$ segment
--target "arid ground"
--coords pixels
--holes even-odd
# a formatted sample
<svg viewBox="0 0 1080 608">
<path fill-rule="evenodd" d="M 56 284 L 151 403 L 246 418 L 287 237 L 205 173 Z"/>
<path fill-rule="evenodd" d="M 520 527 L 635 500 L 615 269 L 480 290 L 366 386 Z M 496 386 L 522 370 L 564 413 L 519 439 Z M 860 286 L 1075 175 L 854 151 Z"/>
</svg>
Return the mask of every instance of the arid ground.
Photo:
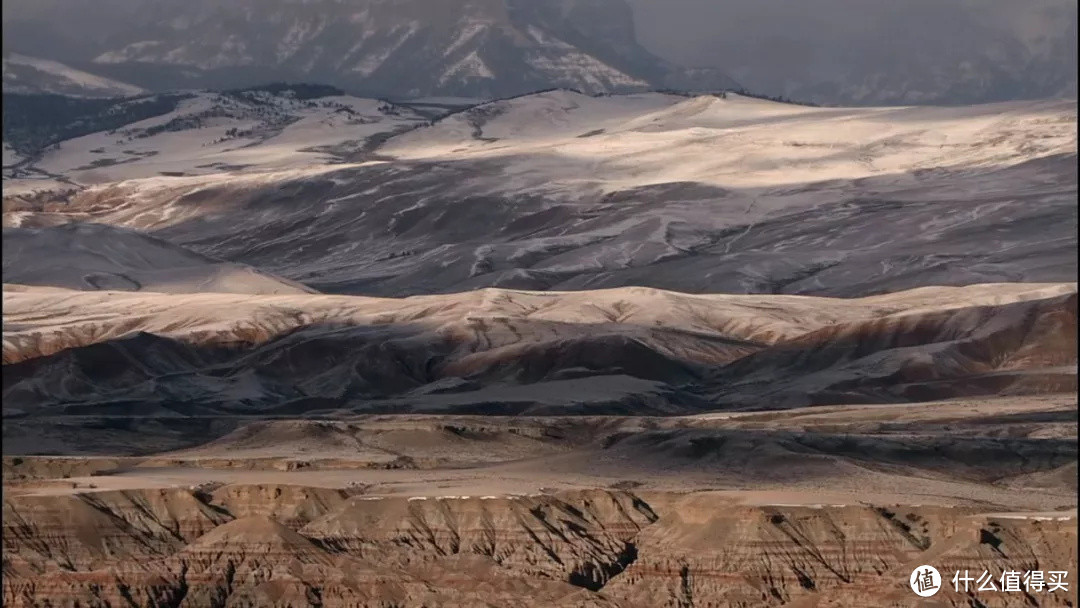
<svg viewBox="0 0 1080 608">
<path fill-rule="evenodd" d="M 766 412 L 662 417 L 364 416 L 341 420 L 218 420 L 236 429 L 215 440 L 184 449 L 156 453 L 151 441 L 129 444 L 141 455 L 5 456 L 5 605 L 28 605 L 45 600 L 203 606 L 228 598 L 229 605 L 442 605 L 641 606 L 728 605 L 871 606 L 970 605 L 972 598 L 987 606 L 1025 605 L 1006 594 L 956 594 L 946 590 L 928 605 L 906 588 L 911 568 L 928 562 L 941 570 L 1059 569 L 1076 572 L 1076 395 L 963 399 L 908 405 L 853 405 Z M 1037 597 L 1038 605 L 1065 606 L 1077 596 L 1058 592 Z"/>
</svg>

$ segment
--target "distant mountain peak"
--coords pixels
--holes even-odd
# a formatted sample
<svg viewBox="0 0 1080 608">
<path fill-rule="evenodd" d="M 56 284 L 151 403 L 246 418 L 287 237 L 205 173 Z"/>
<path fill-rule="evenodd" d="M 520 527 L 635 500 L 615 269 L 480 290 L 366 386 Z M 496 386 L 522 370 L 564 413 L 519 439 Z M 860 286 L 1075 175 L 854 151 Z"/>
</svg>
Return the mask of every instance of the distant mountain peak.
<svg viewBox="0 0 1080 608">
<path fill-rule="evenodd" d="M 624 0 L 565 0 L 553 1 L 497 0 L 236 0 L 225 4 L 208 0 L 180 3 L 152 0 L 134 17 L 128 11 L 114 23 L 103 23 L 92 39 L 63 24 L 71 11 L 121 12 L 128 3 L 122 0 L 104 3 L 76 0 L 54 10 L 66 13 L 42 18 L 49 8 L 6 11 L 4 31 L 13 48 L 23 48 L 67 60 L 74 66 L 158 90 L 182 87 L 232 88 L 276 80 L 324 82 L 366 95 L 503 97 L 558 86 L 594 93 L 625 92 L 667 87 L 673 82 L 687 82 L 684 71 L 645 50 L 637 42 L 632 12 Z M 717 82 L 734 84 L 721 75 Z"/>
</svg>

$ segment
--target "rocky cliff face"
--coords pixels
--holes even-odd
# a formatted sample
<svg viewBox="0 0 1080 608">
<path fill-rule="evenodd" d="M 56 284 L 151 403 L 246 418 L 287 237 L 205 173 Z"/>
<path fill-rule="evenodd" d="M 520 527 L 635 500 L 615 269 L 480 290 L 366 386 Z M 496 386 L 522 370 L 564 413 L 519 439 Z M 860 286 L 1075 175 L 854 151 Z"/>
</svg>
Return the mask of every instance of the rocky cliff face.
<svg viewBox="0 0 1080 608">
<path fill-rule="evenodd" d="M 1076 516 L 1052 515 L 1039 517 L 980 514 L 969 508 L 842 506 L 736 506 L 708 493 L 689 496 L 598 491 L 532 496 L 405 498 L 353 496 L 317 515 L 314 510 L 287 525 L 265 513 L 296 513 L 326 492 L 311 488 L 225 488 L 210 493 L 181 490 L 148 490 L 83 494 L 65 498 L 16 496 L 4 499 L 4 603 L 11 606 L 138 605 L 169 606 L 461 606 L 483 604 L 533 606 L 683 606 L 917 606 L 906 585 L 912 567 L 931 562 L 943 572 L 1041 568 L 1076 571 Z M 947 588 L 935 599 L 945 606 L 1065 606 L 1076 600 L 1075 592 L 1051 594 L 955 593 Z"/>
<path fill-rule="evenodd" d="M 955 570 L 989 571 L 998 576 L 1007 563 L 1009 569 L 1038 569 L 1040 562 L 1034 555 L 1052 555 L 1054 563 L 1076 559 L 1076 552 L 1068 547 L 1075 537 L 1075 523 L 990 518 L 951 508 L 893 508 L 864 506 L 739 508 L 720 511 L 707 508 L 709 498 L 701 496 L 677 500 L 657 523 L 643 531 L 636 540 L 640 558 L 603 591 L 616 598 L 653 598 L 656 606 L 913 606 L 922 605 L 906 586 L 907 577 L 916 566 L 932 563 L 949 577 Z M 1028 599 L 1022 594 L 957 594 L 948 586 L 934 599 L 944 606 L 1016 606 L 1066 605 L 1072 599 L 1061 595 Z"/>
</svg>

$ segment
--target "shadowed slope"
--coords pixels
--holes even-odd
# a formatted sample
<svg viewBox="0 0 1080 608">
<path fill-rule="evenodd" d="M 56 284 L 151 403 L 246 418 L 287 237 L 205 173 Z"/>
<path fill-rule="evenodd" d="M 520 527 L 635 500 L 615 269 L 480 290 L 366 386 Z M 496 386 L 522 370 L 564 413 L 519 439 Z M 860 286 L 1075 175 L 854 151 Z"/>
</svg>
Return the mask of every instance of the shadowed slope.
<svg viewBox="0 0 1080 608">
<path fill-rule="evenodd" d="M 926 311 L 829 326 L 777 344 L 718 370 L 708 381 L 717 387 L 717 398 L 726 403 L 788 405 L 923 400 L 983 394 L 1014 394 L 1075 391 L 1077 354 L 1077 297 L 1075 293 L 1051 298 L 946 312 Z"/>
<path fill-rule="evenodd" d="M 551 293 L 494 290 L 399 300 L 320 295 L 262 296 L 91 293 L 12 286 L 5 293 L 4 398 L 9 414 L 53 415 L 300 414 L 346 409 L 374 412 L 543 413 L 672 413 L 722 407 L 786 407 L 808 403 L 929 400 L 960 395 L 1057 393 L 1075 388 L 1076 286 L 1014 284 L 925 289 L 851 300 L 786 296 L 698 296 L 644 289 Z"/>
<path fill-rule="evenodd" d="M 3 282 L 86 290 L 140 291 L 182 293 L 189 292 L 215 292 L 265 294 L 309 293 L 313 291 L 297 283 L 269 275 L 248 266 L 215 260 L 159 239 L 129 230 L 96 224 L 67 224 L 40 229 L 3 228 Z"/>
</svg>

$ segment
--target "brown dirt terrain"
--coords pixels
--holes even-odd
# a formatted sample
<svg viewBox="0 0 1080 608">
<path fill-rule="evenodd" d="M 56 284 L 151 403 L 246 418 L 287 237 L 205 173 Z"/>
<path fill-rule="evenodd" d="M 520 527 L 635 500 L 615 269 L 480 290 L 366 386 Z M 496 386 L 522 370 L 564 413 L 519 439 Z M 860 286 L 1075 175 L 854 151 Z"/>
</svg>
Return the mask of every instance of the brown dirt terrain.
<svg viewBox="0 0 1080 608">
<path fill-rule="evenodd" d="M 4 456 L 4 604 L 15 606 L 509 606 L 1075 606 L 1076 591 L 1034 594 L 943 591 L 931 600 L 920 600 L 907 587 L 908 573 L 925 562 L 945 573 L 1036 569 L 1076 571 L 1076 396 L 964 399 L 920 404 L 826 406 L 771 412 L 720 413 L 680 417 L 363 416 L 340 420 L 252 421 L 199 446 L 140 456 Z"/>
</svg>

